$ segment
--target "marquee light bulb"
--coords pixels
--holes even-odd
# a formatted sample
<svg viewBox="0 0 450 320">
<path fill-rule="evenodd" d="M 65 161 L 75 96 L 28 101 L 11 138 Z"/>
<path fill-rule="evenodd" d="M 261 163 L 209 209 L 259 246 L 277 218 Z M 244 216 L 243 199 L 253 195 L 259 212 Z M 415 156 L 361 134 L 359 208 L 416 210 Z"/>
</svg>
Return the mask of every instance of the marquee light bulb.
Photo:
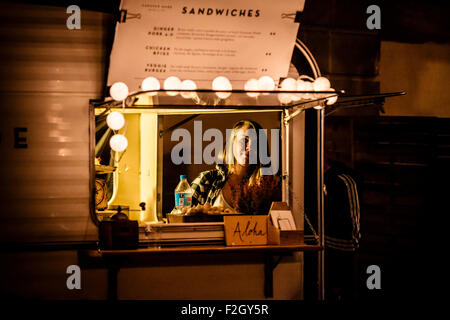
<svg viewBox="0 0 450 320">
<path fill-rule="evenodd" d="M 164 81 L 164 85 L 163 85 L 165 90 L 171 90 L 169 89 L 178 90 L 181 88 L 181 81 L 178 77 L 174 76 L 170 76 Z M 175 96 L 179 93 L 176 91 L 168 91 L 167 94 L 171 96 Z"/>
<path fill-rule="evenodd" d="M 253 78 L 252 78 L 245 83 L 244 88 L 247 91 L 254 91 L 258 90 L 258 80 Z M 259 92 L 253 93 L 246 92 L 249 97 L 255 97 L 259 96 Z"/>
<path fill-rule="evenodd" d="M 297 90 L 297 82 L 295 79 L 291 78 L 285 78 L 281 83 L 281 89 L 285 91 L 293 91 Z"/>
<path fill-rule="evenodd" d="M 297 90 L 300 91 L 313 91 L 313 83 L 312 83 L 308 81 L 301 80 L 297 80 Z M 312 96 L 312 94 L 306 93 L 300 95 L 306 99 L 310 99 Z"/>
<path fill-rule="evenodd" d="M 108 127 L 112 129 L 113 130 L 117 130 L 121 129 L 124 125 L 125 123 L 125 119 L 122 113 L 116 111 L 109 113 L 106 119 L 106 120 Z"/>
<path fill-rule="evenodd" d="M 327 105 L 331 105 L 335 103 L 336 103 L 336 102 L 338 98 L 338 96 L 336 95 L 334 96 L 333 96 L 329 98 L 327 98 Z M 336 92 L 335 91 L 335 89 L 331 88 L 326 91 Z"/>
<path fill-rule="evenodd" d="M 281 93 L 279 93 L 278 96 L 278 100 L 279 100 L 281 104 L 287 104 L 291 102 L 292 100 L 291 94 Z"/>
<path fill-rule="evenodd" d="M 160 89 L 160 82 L 154 77 L 147 77 L 142 81 L 141 88 L 144 91 L 156 91 Z M 147 94 L 151 96 L 153 96 L 157 94 L 157 92 L 148 92 Z"/>
<path fill-rule="evenodd" d="M 296 91 L 297 89 L 297 82 L 295 79 L 291 78 L 285 78 L 281 83 L 281 90 L 286 91 Z M 295 101 L 300 100 L 300 96 L 295 94 L 280 94 L 278 98 L 279 99 L 281 103 L 288 103 L 292 101 L 293 100 Z M 287 102 L 282 102 L 285 101 Z"/>
<path fill-rule="evenodd" d="M 264 91 L 273 91 L 275 88 L 275 83 L 273 79 L 271 77 L 267 76 L 263 76 L 258 79 L 258 89 Z"/>
<path fill-rule="evenodd" d="M 127 98 L 129 92 L 126 84 L 122 82 L 117 82 L 113 84 L 110 89 L 110 95 L 113 99 L 117 101 L 121 101 Z"/>
<path fill-rule="evenodd" d="M 128 145 L 128 141 L 126 137 L 124 135 L 120 134 L 115 134 L 117 135 L 112 136 L 110 140 L 110 145 L 111 149 L 117 152 L 121 152 L 125 150 L 126 149 Z"/>
<path fill-rule="evenodd" d="M 313 87 L 314 91 L 325 91 L 329 90 L 331 86 L 330 82 L 327 78 L 323 77 L 319 77 L 313 81 Z"/>
<path fill-rule="evenodd" d="M 228 90 L 232 90 L 232 86 L 230 82 L 227 78 L 223 76 L 219 76 L 214 79 L 212 83 L 212 89 L 215 91 Z M 219 98 L 224 99 L 228 98 L 231 94 L 231 92 L 216 92 L 216 94 Z"/>
<path fill-rule="evenodd" d="M 184 90 L 196 90 L 197 88 L 197 87 L 194 81 L 190 80 L 185 80 L 181 82 L 181 89 Z M 180 93 L 182 97 L 187 99 L 191 98 L 195 96 L 195 93 L 193 92 L 182 92 Z"/>
</svg>

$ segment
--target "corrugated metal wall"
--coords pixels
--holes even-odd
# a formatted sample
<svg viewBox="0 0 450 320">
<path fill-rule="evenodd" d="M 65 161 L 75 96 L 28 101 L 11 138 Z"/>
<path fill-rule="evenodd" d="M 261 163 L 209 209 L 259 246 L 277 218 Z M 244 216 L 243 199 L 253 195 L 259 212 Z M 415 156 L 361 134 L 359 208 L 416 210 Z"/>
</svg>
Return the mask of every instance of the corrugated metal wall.
<svg viewBox="0 0 450 320">
<path fill-rule="evenodd" d="M 93 240 L 97 237 L 95 227 L 90 219 L 89 183 L 90 139 L 89 99 L 100 98 L 104 87 L 106 59 L 108 55 L 107 44 L 114 26 L 111 15 L 92 11 L 81 11 L 81 30 L 69 30 L 66 25 L 67 15 L 65 7 L 58 7 L 2 3 L 0 14 L 0 119 L 0 178 L 0 242 L 33 242 Z"/>
</svg>

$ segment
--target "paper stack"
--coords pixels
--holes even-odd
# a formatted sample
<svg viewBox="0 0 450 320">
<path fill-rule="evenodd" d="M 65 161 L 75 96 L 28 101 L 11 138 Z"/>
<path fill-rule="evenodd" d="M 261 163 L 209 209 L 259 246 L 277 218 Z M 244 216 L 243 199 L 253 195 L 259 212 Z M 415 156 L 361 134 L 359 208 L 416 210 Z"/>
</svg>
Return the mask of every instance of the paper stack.
<svg viewBox="0 0 450 320">
<path fill-rule="evenodd" d="M 225 244 L 224 222 L 200 222 L 198 223 L 171 223 L 167 224 L 161 223 L 146 223 L 139 226 L 139 243 L 142 245 L 147 245 L 160 244 L 161 246 L 180 245 L 204 245 Z"/>
</svg>

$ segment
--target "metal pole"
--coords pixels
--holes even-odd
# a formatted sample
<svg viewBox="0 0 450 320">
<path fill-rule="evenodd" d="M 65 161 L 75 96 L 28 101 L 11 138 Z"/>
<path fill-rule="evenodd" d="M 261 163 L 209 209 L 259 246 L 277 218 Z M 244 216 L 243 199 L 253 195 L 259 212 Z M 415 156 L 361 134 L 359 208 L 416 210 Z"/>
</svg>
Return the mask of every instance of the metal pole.
<svg viewBox="0 0 450 320">
<path fill-rule="evenodd" d="M 324 192 L 323 194 L 324 186 L 324 122 L 325 108 L 318 109 L 317 126 L 318 147 L 317 150 L 317 188 L 318 210 L 318 223 L 319 245 L 323 248 L 318 254 L 318 300 L 325 300 L 324 275 L 325 242 L 324 239 Z"/>
<path fill-rule="evenodd" d="M 290 146 L 289 145 L 290 141 L 289 140 L 289 124 L 286 120 L 285 113 L 287 114 L 287 110 L 281 111 L 282 134 L 282 138 L 281 136 L 282 142 L 282 201 L 285 201 L 289 206 L 289 150 Z"/>
</svg>

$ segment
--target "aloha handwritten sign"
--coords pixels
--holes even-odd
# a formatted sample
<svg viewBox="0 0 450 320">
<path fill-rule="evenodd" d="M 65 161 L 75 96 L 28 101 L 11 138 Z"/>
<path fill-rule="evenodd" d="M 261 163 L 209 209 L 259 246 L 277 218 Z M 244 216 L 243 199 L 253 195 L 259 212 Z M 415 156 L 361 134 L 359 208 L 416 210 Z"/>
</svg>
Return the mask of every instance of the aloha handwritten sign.
<svg viewBox="0 0 450 320">
<path fill-rule="evenodd" d="M 246 215 L 242 216 L 224 216 L 225 234 L 225 238 L 227 247 L 228 246 L 262 245 L 267 244 L 267 216 L 263 215 Z"/>
</svg>

